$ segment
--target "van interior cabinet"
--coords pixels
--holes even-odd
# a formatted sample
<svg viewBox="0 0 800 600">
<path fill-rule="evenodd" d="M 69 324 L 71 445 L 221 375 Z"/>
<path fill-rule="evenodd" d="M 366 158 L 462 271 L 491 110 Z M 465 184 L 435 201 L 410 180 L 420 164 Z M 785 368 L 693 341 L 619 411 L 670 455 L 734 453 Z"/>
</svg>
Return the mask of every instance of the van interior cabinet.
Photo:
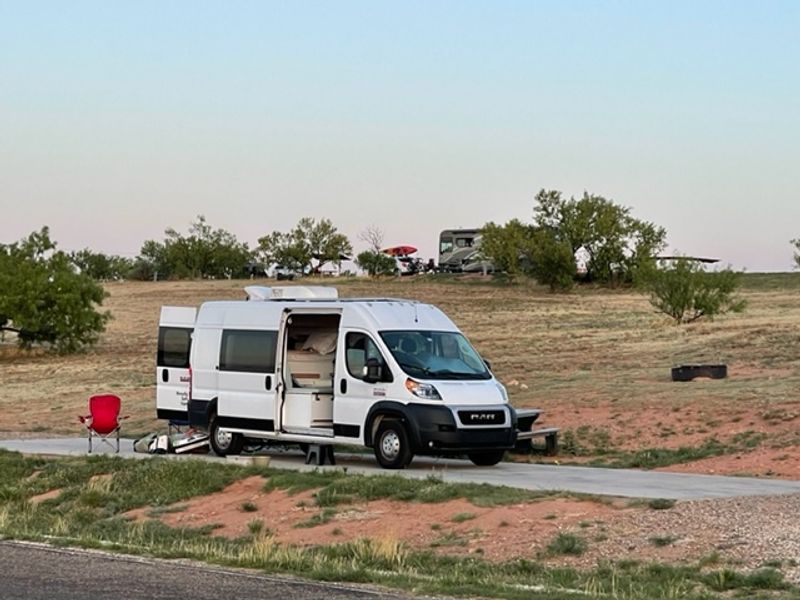
<svg viewBox="0 0 800 600">
<path fill-rule="evenodd" d="M 333 418 L 333 395 L 330 389 L 297 388 L 287 391 L 284 405 L 283 424 L 285 429 L 332 428 Z"/>
</svg>

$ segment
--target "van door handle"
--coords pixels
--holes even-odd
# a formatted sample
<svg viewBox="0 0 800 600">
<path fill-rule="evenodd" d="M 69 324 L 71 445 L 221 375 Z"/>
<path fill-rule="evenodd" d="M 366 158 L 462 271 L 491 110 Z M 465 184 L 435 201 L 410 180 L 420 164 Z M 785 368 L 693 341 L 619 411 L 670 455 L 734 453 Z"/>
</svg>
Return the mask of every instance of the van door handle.
<svg viewBox="0 0 800 600">
<path fill-rule="evenodd" d="M 343 377 L 340 381 L 340 391 L 342 394 L 346 394 L 347 390 L 347 380 Z"/>
<path fill-rule="evenodd" d="M 169 380 L 169 369 L 165 368 L 162 371 L 162 381 L 166 384 Z"/>
<path fill-rule="evenodd" d="M 265 389 L 269 391 L 271 390 L 272 386 L 272 376 L 268 374 L 265 378 Z"/>
</svg>

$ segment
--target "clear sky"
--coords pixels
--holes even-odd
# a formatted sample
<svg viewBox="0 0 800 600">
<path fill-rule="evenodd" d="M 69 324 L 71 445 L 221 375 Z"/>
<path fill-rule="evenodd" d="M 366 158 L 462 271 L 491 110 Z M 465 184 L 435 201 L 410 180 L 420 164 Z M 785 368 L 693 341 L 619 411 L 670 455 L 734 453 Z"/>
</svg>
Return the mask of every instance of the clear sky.
<svg viewBox="0 0 800 600">
<path fill-rule="evenodd" d="M 384 230 L 386 244 L 416 244 L 424 258 L 434 255 L 440 229 L 532 218 L 533 196 L 542 187 L 580 196 L 585 189 L 632 208 L 633 216 L 665 226 L 671 251 L 715 257 L 748 271 L 789 270 L 792 264 L 791 238 L 800 237 L 800 2 L 673 1 L 589 2 L 482 1 L 326 2 L 75 1 L 0 1 L 0 242 L 12 242 L 47 224 L 60 246 L 134 256 L 145 239 L 162 239 L 166 226 L 184 231 L 198 213 L 251 244 L 269 231 L 290 229 L 302 216 L 329 217 L 359 248 L 358 233 L 371 223 Z"/>
</svg>

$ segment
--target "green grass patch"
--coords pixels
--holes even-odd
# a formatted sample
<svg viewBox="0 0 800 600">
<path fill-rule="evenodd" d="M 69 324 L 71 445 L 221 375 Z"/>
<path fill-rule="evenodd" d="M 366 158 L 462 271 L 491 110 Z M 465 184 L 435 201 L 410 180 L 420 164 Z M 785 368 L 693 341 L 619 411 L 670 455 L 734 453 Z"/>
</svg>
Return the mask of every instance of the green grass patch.
<svg viewBox="0 0 800 600">
<path fill-rule="evenodd" d="M 475 519 L 476 517 L 475 513 L 467 512 L 464 512 L 456 514 L 450 520 L 455 523 L 461 523 L 466 521 Z"/>
<path fill-rule="evenodd" d="M 754 590 L 785 590 L 790 587 L 784 579 L 780 571 L 772 568 L 765 568 L 749 573 L 743 573 L 727 569 L 716 571 L 703 576 L 704 583 L 711 589 L 717 591 L 726 591 L 743 589 Z"/>
<path fill-rule="evenodd" d="M 587 543 L 582 537 L 568 533 L 561 533 L 548 544 L 547 551 L 551 556 L 567 555 L 578 556 L 582 555 L 587 550 Z"/>
<path fill-rule="evenodd" d="M 673 508 L 676 502 L 674 499 L 655 498 L 647 501 L 648 508 L 655 510 L 665 510 Z"/>
<path fill-rule="evenodd" d="M 328 522 L 336 515 L 336 509 L 332 507 L 324 507 L 321 511 L 309 519 L 295 524 L 295 528 L 311 528 Z"/>
<path fill-rule="evenodd" d="M 777 272 L 775 273 L 743 273 L 740 278 L 740 285 L 742 289 L 757 291 L 792 290 L 800 289 L 800 272 Z"/>
<path fill-rule="evenodd" d="M 247 526 L 249 531 L 251 535 L 258 535 L 264 531 L 264 524 L 263 520 L 259 519 L 256 519 L 249 521 Z"/>
<path fill-rule="evenodd" d="M 738 445 L 724 444 L 712 438 L 708 440 L 699 446 L 687 446 L 674 449 L 654 448 L 631 452 L 617 452 L 609 453 L 606 458 L 595 460 L 589 463 L 593 466 L 600 466 L 614 468 L 627 468 L 652 469 L 699 460 L 731 453 L 739 452 L 743 449 Z"/>
<path fill-rule="evenodd" d="M 284 489 L 291 493 L 316 489 L 315 502 L 320 506 L 335 506 L 356 501 L 367 501 L 384 499 L 428 503 L 437 503 L 462 498 L 479 507 L 499 506 L 529 502 L 545 498 L 569 496 L 591 498 L 587 495 L 545 491 L 531 491 L 508 487 L 466 483 L 447 483 L 433 476 L 421 480 L 405 478 L 398 475 L 377 475 L 373 476 L 346 474 L 340 471 L 310 472 L 288 472 L 273 470 L 268 472 L 269 480 L 265 486 L 265 490 Z"/>
<path fill-rule="evenodd" d="M 447 547 L 459 549 L 481 534 L 477 530 L 460 535 L 442 530 L 435 551 L 412 551 L 395 539 L 362 540 L 325 546 L 300 548 L 278 543 L 260 519 L 248 523 L 249 535 L 234 539 L 212 536 L 214 526 L 199 528 L 171 528 L 155 520 L 130 521 L 122 514 L 130 508 L 145 506 L 158 509 L 218 490 L 237 479 L 259 474 L 278 480 L 276 471 L 198 461 L 146 460 L 125 460 L 112 457 L 33 459 L 0 450 L 0 537 L 166 558 L 204 561 L 212 564 L 300 576 L 317 580 L 367 583 L 411 591 L 418 594 L 517 599 L 535 597 L 550 600 L 564 600 L 578 597 L 638 600 L 685 598 L 696 600 L 764 595 L 774 599 L 796 597 L 800 590 L 786 582 L 778 569 L 764 569 L 747 574 L 713 566 L 713 562 L 682 566 L 620 562 L 583 570 L 541 563 L 533 557 L 498 563 L 485 560 L 476 552 L 466 556 L 447 556 Z M 422 480 L 417 488 L 404 488 L 403 494 L 412 499 L 450 497 L 454 492 L 439 482 Z M 309 474 L 308 483 L 292 473 L 294 489 L 339 486 L 354 476 Z M 553 540 L 551 558 L 579 554 L 587 542 L 567 533 Z M 384 482 L 373 487 L 361 484 L 334 488 L 339 497 L 387 492 Z M 456 487 L 457 496 L 495 501 L 503 495 L 469 487 Z M 60 488 L 59 498 L 37 505 L 27 501 L 31 496 Z M 335 506 L 321 506 L 319 520 L 332 517 Z"/>
</svg>

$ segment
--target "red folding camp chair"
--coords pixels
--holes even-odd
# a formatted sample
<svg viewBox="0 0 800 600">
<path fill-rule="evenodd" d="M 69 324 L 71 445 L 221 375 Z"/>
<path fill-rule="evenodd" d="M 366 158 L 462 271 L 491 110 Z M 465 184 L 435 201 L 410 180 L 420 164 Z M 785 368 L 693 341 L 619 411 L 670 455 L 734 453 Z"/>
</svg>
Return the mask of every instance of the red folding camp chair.
<svg viewBox="0 0 800 600">
<path fill-rule="evenodd" d="M 89 415 L 77 417 L 87 427 L 89 454 L 92 450 L 92 440 L 95 436 L 105 443 L 114 448 L 109 439 L 114 434 L 116 438 L 116 450 L 118 454 L 120 445 L 119 436 L 121 425 L 120 421 L 129 417 L 120 417 L 121 400 L 118 396 L 110 394 L 93 395 L 89 400 Z"/>
</svg>

